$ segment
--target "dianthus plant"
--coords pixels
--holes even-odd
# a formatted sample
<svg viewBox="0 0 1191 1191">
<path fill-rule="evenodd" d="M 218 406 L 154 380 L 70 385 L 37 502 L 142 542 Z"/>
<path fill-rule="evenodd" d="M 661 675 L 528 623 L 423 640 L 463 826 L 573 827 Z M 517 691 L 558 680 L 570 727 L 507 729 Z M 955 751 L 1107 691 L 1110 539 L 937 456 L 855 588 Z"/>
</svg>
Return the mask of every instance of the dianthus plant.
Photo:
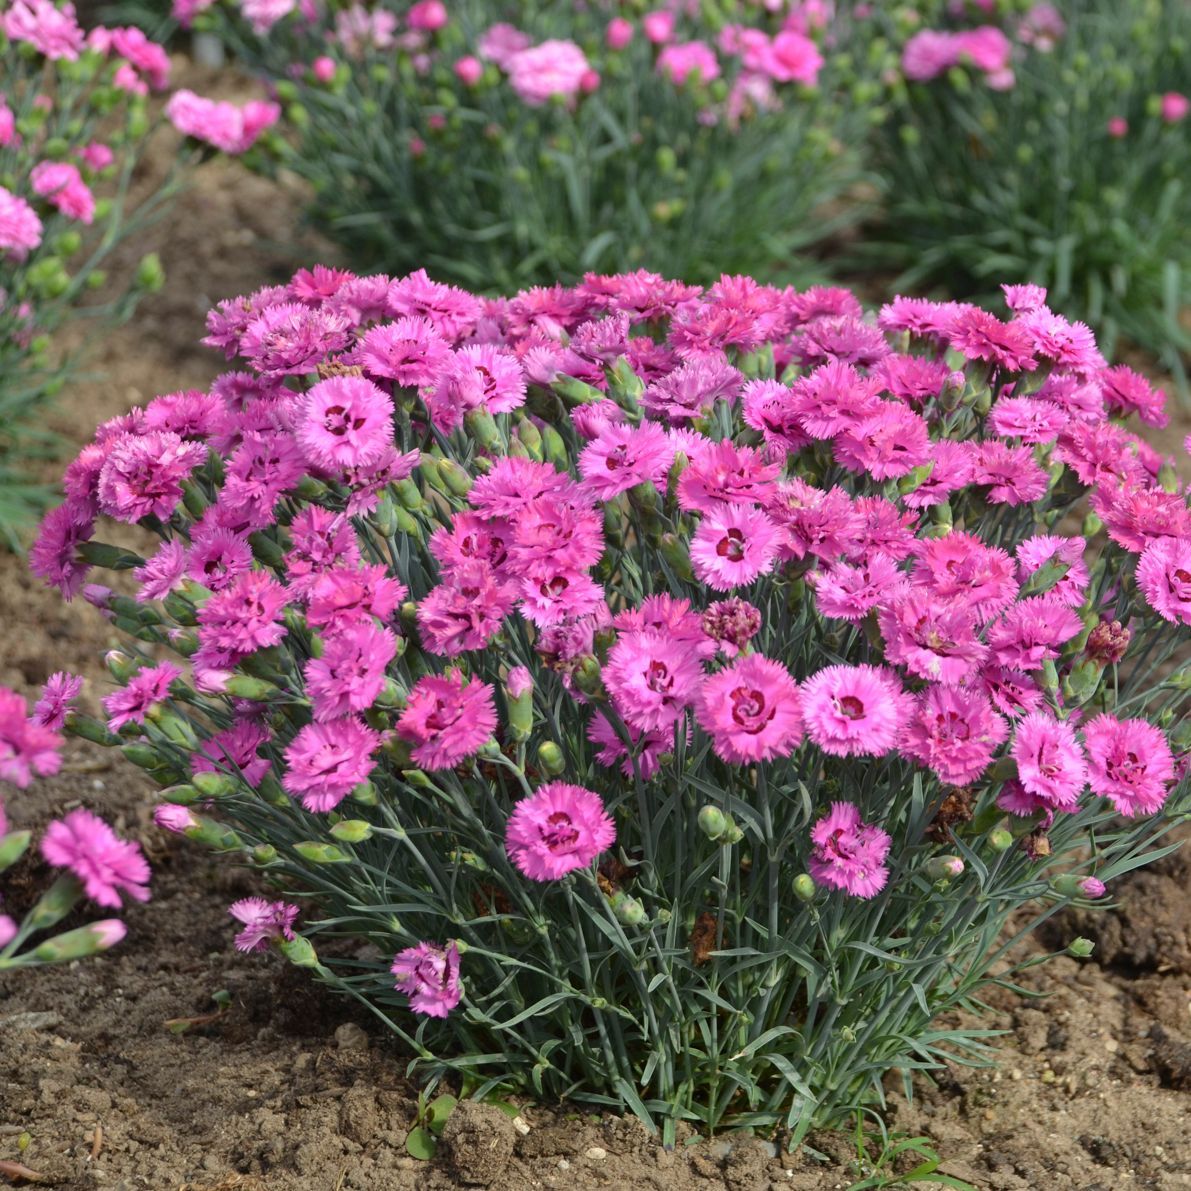
<svg viewBox="0 0 1191 1191">
<path fill-rule="evenodd" d="M 15 547 L 20 531 L 44 509 L 52 494 L 30 473 L 29 456 L 44 455 L 51 440 L 37 421 L 37 407 L 57 394 L 77 368 L 84 334 L 76 333 L 69 342 L 50 338 L 71 321 L 97 332 L 130 316 L 140 296 L 162 284 L 161 262 L 150 253 L 129 273 L 108 278 L 106 268 L 115 249 L 144 230 L 164 210 L 181 187 L 185 172 L 179 164 L 151 184 L 132 185 L 155 125 L 149 95 L 166 90 L 171 63 L 164 49 L 135 28 L 80 28 L 70 3 L 58 7 L 49 0 L 0 2 L 0 541 Z M 177 105 L 207 102 L 180 91 L 170 101 L 171 115 Z M 260 105 L 277 117 L 275 105 Z"/>
<path fill-rule="evenodd" d="M 971 11 L 944 24 L 918 29 L 903 41 L 900 82 L 894 89 L 891 119 L 876 133 L 877 170 L 886 180 L 881 257 L 904 269 L 899 284 L 967 285 L 972 293 L 989 293 L 1003 279 L 1049 285 L 1053 308 L 1094 325 L 1107 355 L 1121 336 L 1162 355 L 1166 366 L 1182 377 L 1191 339 L 1179 317 L 1191 300 L 1191 250 L 1185 230 L 1191 220 L 1188 55 L 1191 51 L 1191 8 L 1180 0 L 1143 0 L 1124 6 L 1101 0 L 1080 3 L 998 4 L 977 19 Z"/>
<path fill-rule="evenodd" d="M 832 203 L 858 176 L 858 151 L 870 118 L 875 84 L 853 93 L 857 73 L 840 50 L 842 22 L 813 0 L 774 16 L 750 4 L 663 6 L 642 18 L 639 5 L 507 3 L 471 0 L 310 5 L 234 0 L 203 4 L 178 0 L 173 11 L 196 28 L 214 29 L 242 62 L 272 78 L 288 106 L 290 134 L 274 157 L 256 156 L 261 167 L 275 161 L 313 185 L 312 218 L 357 261 L 399 272 L 423 266 L 442 279 L 487 290 L 579 280 L 586 271 L 663 267 L 691 280 L 712 280 L 722 268 L 793 275 L 792 252 L 829 234 L 858 204 Z"/>
<path fill-rule="evenodd" d="M 1037 287 L 1007 287 L 1005 318 L 970 305 L 898 298 L 873 317 L 844 289 L 779 290 L 727 275 L 706 290 L 640 273 L 485 300 L 414 274 L 395 280 L 316 269 L 213 311 L 206 342 L 239 361 L 206 392 L 173 393 L 104 426 L 66 474 L 67 501 L 46 519 L 32 565 L 69 597 L 82 590 L 130 640 L 108 663 L 121 686 L 106 699 L 107 723 L 72 715 L 71 731 L 116 746 L 167 787 L 157 820 L 258 870 L 263 894 L 232 906 L 243 949 L 275 948 L 371 1008 L 398 1036 L 416 1074 L 630 1110 L 672 1138 L 676 1121 L 788 1129 L 794 1139 L 880 1097 L 885 1073 L 981 1058 L 985 1032 L 934 1023 L 1013 971 L 1009 917 L 1026 929 L 1164 851 L 1159 840 L 1187 806 L 1187 673 L 1169 666 L 1191 623 L 1191 514 L 1170 468 L 1125 422 L 1162 423 L 1163 395 L 1130 369 L 1105 365 L 1088 330 L 1051 313 Z M 148 531 L 141 554 L 96 538 L 101 516 Z M 121 572 L 111 587 L 87 582 L 93 565 Z"/>
</svg>

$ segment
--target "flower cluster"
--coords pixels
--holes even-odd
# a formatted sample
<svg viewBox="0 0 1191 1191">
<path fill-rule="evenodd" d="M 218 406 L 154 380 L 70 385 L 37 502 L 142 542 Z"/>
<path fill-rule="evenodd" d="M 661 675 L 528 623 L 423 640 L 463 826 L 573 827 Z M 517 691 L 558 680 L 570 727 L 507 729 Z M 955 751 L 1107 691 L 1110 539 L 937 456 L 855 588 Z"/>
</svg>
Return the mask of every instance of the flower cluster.
<svg viewBox="0 0 1191 1191">
<path fill-rule="evenodd" d="M 714 1090 L 724 1063 L 758 1090 L 751 1113 L 798 1124 L 836 1119 L 871 1091 L 871 1072 L 909 1058 L 903 1042 L 833 1049 L 838 1029 L 912 1039 L 987 976 L 985 944 L 1025 901 L 1088 896 L 1130 866 L 1187 792 L 1186 680 L 1160 668 L 1191 627 L 1191 511 L 1168 465 L 1126 422 L 1162 423 L 1164 395 L 1131 369 L 1106 364 L 1089 329 L 1053 313 L 1040 286 L 1006 285 L 1001 315 L 968 303 L 897 298 L 873 314 L 842 288 L 779 289 L 727 274 L 706 289 L 641 271 L 485 299 L 417 272 L 396 278 L 317 267 L 211 311 L 206 341 L 231 363 L 207 390 L 168 394 L 104 425 L 65 473 L 66 502 L 47 516 L 30 561 L 41 578 L 100 607 L 130 640 L 108 663 L 120 686 L 103 700 L 105 722 L 72 716 L 71 730 L 114 744 L 168 788 L 159 822 L 250 861 L 293 901 L 244 900 L 232 907 L 245 951 L 270 942 L 328 982 L 371 1000 L 405 1033 L 404 1009 L 442 1022 L 431 1068 L 448 1069 L 456 1056 L 507 1054 L 499 1075 L 606 1098 L 648 1084 L 641 1110 L 653 1121 L 681 1110 L 714 1124 L 730 1109 Z M 96 538 L 102 518 L 152 531 L 156 549 L 137 555 Z M 320 958 L 313 944 L 323 931 L 366 939 L 378 960 Z M 742 1013 L 749 1021 L 704 1062 L 674 1040 L 724 1029 Z M 94 582 L 94 566 L 132 573 L 134 596 Z M 803 1086 L 796 1100 L 779 1073 L 796 1053 Z"/>
<path fill-rule="evenodd" d="M 314 217 L 359 260 L 401 271 L 425 263 L 446 280 L 517 285 L 577 278 L 588 268 L 666 267 L 690 276 L 714 276 L 713 266 L 760 270 L 829 230 L 820 208 L 856 176 L 855 150 L 868 116 L 844 95 L 855 75 L 829 58 L 843 37 L 820 0 L 801 0 L 777 13 L 750 8 L 729 16 L 669 4 L 643 16 L 618 3 L 584 6 L 551 5 L 523 8 L 517 25 L 500 20 L 484 0 L 405 5 L 262 3 L 257 0 L 175 1 L 176 17 L 220 36 L 238 58 L 269 75 L 287 106 L 289 138 L 271 138 L 272 155 L 255 158 L 263 169 L 277 159 L 315 187 Z M 342 184 L 346 162 L 353 162 L 351 186 Z"/>
<path fill-rule="evenodd" d="M 119 910 L 124 896 L 139 901 L 148 901 L 149 866 L 136 843 L 119 839 L 108 825 L 93 812 L 80 808 L 48 824 L 40 840 L 39 853 L 50 866 L 64 872 L 17 920 L 9 911 L 18 908 L 0 899 L 0 969 L 70 962 L 106 950 L 121 941 L 127 931 L 123 922 L 115 918 L 101 920 L 31 943 L 31 937 L 54 927 L 85 899 L 105 908 Z M 31 712 L 19 694 L 0 686 L 0 781 L 24 790 L 36 777 L 51 776 L 60 770 L 64 727 L 81 690 L 82 680 L 61 671 L 50 678 Z M 4 798 L 0 798 L 0 875 L 20 861 L 33 843 L 30 830 L 10 830 Z"/>
<path fill-rule="evenodd" d="M 104 272 L 108 257 L 120 243 L 136 235 L 179 189 L 184 170 L 177 168 L 133 206 L 127 191 L 152 129 L 148 98 L 169 88 L 170 61 L 165 49 L 132 27 L 82 29 L 71 4 L 57 5 L 50 0 L 15 0 L 0 12 L 0 433 L 1 538 L 15 546 L 20 528 L 50 496 L 28 475 L 23 458 L 30 436 L 44 444 L 44 428 L 33 424 L 34 409 L 59 391 L 76 361 L 54 351 L 50 336 L 68 320 L 87 318 L 99 326 L 128 317 L 140 296 L 162 285 L 161 265 L 155 255 L 145 256 L 133 277 L 113 286 Z M 233 137 L 222 105 L 212 105 L 225 121 L 219 125 L 197 97 L 179 91 L 167 105 L 179 128 L 238 153 L 263 125 L 277 118 L 275 105 L 249 105 Z M 106 287 L 117 292 L 101 301 L 88 295 Z"/>
</svg>

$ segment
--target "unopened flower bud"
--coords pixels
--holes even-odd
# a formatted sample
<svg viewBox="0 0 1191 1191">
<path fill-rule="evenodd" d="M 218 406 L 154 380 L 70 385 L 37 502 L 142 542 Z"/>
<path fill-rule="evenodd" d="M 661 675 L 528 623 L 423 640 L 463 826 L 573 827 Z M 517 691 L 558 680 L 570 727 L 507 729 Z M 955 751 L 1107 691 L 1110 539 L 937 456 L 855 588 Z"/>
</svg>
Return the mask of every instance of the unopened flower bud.
<svg viewBox="0 0 1191 1191">
<path fill-rule="evenodd" d="M 281 693 L 274 684 L 243 674 L 233 674 L 226 681 L 223 692 L 235 698 L 245 699 L 254 702 L 267 702 L 278 697 Z"/>
<path fill-rule="evenodd" d="M 545 741 L 538 747 L 538 761 L 549 776 L 556 777 L 562 774 L 566 767 L 565 757 L 559 745 L 553 741 Z"/>
<path fill-rule="evenodd" d="M 252 852 L 252 858 L 255 863 L 260 866 L 266 866 L 274 862 L 278 857 L 277 849 L 271 845 L 257 845 Z"/>
<path fill-rule="evenodd" d="M 1007 851 L 1013 844 L 1013 836 L 1006 828 L 996 828 L 989 833 L 988 838 L 989 845 L 994 851 L 1001 852 Z"/>
<path fill-rule="evenodd" d="M 635 926 L 641 924 L 645 919 L 646 915 L 644 907 L 638 899 L 627 895 L 622 892 L 618 892 L 611 897 L 610 902 L 617 920 L 626 926 Z"/>
<path fill-rule="evenodd" d="M 453 460 L 444 458 L 438 461 L 438 467 L 439 473 L 449 492 L 457 496 L 465 496 L 470 492 L 472 485 L 472 478 Z"/>
<path fill-rule="evenodd" d="M 1069 943 L 1067 950 L 1068 954 L 1075 958 L 1087 958 L 1091 956 L 1094 950 L 1094 943 L 1085 937 L 1077 937 Z"/>
<path fill-rule="evenodd" d="M 354 819 L 344 819 L 333 825 L 330 829 L 330 833 L 335 839 L 352 844 L 363 842 L 371 838 L 373 831 L 371 824 L 364 820 Z"/>
<path fill-rule="evenodd" d="M 118 682 L 126 684 L 137 671 L 140 664 L 138 660 L 118 650 L 114 649 L 108 651 L 104 656 L 104 665 Z"/>
<path fill-rule="evenodd" d="M 503 438 L 492 414 L 486 408 L 471 409 L 465 416 L 464 424 L 467 431 L 480 447 L 494 453 L 503 453 L 505 444 Z"/>
<path fill-rule="evenodd" d="M 531 734 L 533 722 L 533 703 L 534 687 L 532 677 L 527 667 L 519 666 L 510 671 L 505 684 L 506 700 L 508 711 L 508 729 L 510 737 L 515 741 L 526 741 Z"/>
<path fill-rule="evenodd" d="M 119 919 L 106 919 L 77 928 L 45 941 L 33 950 L 33 956 L 39 962 L 48 964 L 67 962 L 88 957 L 111 948 L 125 938 L 126 928 Z"/>
<path fill-rule="evenodd" d="M 605 692 L 603 687 L 601 669 L 598 660 L 590 654 L 583 657 L 573 673 L 575 683 L 583 693 L 594 699 L 602 698 Z"/>
<path fill-rule="evenodd" d="M 27 922 L 32 931 L 44 930 L 60 921 L 68 915 L 82 898 L 83 888 L 77 878 L 69 874 L 65 874 L 57 879 L 45 893 L 41 896 L 28 915 Z"/>
<path fill-rule="evenodd" d="M 0 873 L 13 865 L 26 852 L 32 837 L 31 831 L 17 831 L 0 837 Z"/>
<path fill-rule="evenodd" d="M 693 575 L 688 548 L 684 540 L 672 533 L 667 533 L 662 536 L 660 543 L 660 551 L 663 558 L 681 581 L 686 582 L 693 582 Z"/>
<path fill-rule="evenodd" d="M 801 873 L 795 877 L 792 885 L 794 894 L 800 901 L 808 903 L 813 900 L 816 894 L 816 886 L 812 877 L 806 873 Z"/>
<path fill-rule="evenodd" d="M 729 820 L 722 810 L 710 804 L 702 807 L 698 813 L 697 822 L 700 829 L 708 838 L 714 841 L 720 839 L 727 831 Z"/>
<path fill-rule="evenodd" d="M 106 747 L 111 747 L 119 743 L 119 738 L 108 730 L 106 726 L 96 719 L 81 714 L 77 712 L 69 712 L 66 718 L 65 730 L 69 734 Z"/>
<path fill-rule="evenodd" d="M 279 943 L 279 949 L 291 962 L 300 967 L 317 967 L 319 963 L 317 955 L 311 943 L 304 936 L 300 935 L 291 940 L 284 940 Z"/>
<path fill-rule="evenodd" d="M 375 785 L 370 781 L 365 781 L 356 785 L 352 790 L 349 796 L 352 800 L 363 806 L 376 807 L 379 803 L 379 795 Z"/>
<path fill-rule="evenodd" d="M 153 813 L 155 823 L 160 827 L 174 833 L 180 833 L 199 826 L 199 820 L 187 806 L 177 803 L 166 802 L 155 807 Z"/>
<path fill-rule="evenodd" d="M 935 882 L 949 880 L 961 876 L 964 870 L 964 862 L 958 856 L 949 855 L 932 857 L 924 867 L 924 873 L 929 881 Z"/>
<path fill-rule="evenodd" d="M 219 798 L 228 796 L 236 792 L 239 787 L 238 781 L 229 775 L 212 771 L 206 771 L 195 774 L 191 780 L 191 784 L 207 798 Z"/>
<path fill-rule="evenodd" d="M 350 862 L 353 858 L 334 845 L 313 841 L 299 841 L 292 845 L 293 851 L 305 860 L 314 864 L 326 864 Z"/>
</svg>

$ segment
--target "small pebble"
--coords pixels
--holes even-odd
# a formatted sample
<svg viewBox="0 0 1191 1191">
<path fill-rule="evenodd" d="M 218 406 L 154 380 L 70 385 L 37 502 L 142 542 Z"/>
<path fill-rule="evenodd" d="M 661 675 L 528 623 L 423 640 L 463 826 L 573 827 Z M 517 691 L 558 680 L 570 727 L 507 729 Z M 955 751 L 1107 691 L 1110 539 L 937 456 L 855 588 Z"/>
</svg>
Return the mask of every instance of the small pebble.
<svg viewBox="0 0 1191 1191">
<path fill-rule="evenodd" d="M 563 1158 L 558 1161 L 558 1169 L 565 1171 L 570 1169 L 570 1162 L 565 1158 Z"/>
<path fill-rule="evenodd" d="M 602 1147 L 594 1146 L 585 1151 L 584 1157 L 594 1161 L 599 1161 L 604 1160 L 607 1156 L 607 1152 Z"/>
<path fill-rule="evenodd" d="M 530 1125 L 519 1115 L 512 1119 L 513 1128 L 521 1135 L 524 1136 L 530 1132 Z"/>
</svg>

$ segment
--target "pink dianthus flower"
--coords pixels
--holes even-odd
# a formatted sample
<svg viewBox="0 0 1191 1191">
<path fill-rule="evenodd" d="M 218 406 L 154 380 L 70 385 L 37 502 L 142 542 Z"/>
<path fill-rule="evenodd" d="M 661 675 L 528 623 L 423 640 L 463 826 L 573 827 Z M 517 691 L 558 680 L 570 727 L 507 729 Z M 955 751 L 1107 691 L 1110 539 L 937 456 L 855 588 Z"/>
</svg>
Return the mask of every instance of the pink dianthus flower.
<svg viewBox="0 0 1191 1191">
<path fill-rule="evenodd" d="M 121 892 L 141 902 L 149 901 L 150 893 L 146 886 L 150 876 L 150 869 L 137 843 L 119 839 L 106 823 L 88 810 L 79 808 L 49 825 L 41 841 L 41 853 L 52 866 L 69 869 L 82 883 L 87 896 L 100 905 L 117 908 L 121 905 Z"/>
<path fill-rule="evenodd" d="M 393 401 L 379 387 L 362 377 L 342 376 L 326 379 L 313 386 L 305 396 L 295 436 L 308 458 L 319 466 L 332 470 L 363 465 L 376 461 L 393 440 Z"/>
<path fill-rule="evenodd" d="M 1017 764 L 1020 783 L 1027 792 L 1040 798 L 1051 808 L 1064 811 L 1074 809 L 1087 783 L 1088 773 L 1082 752 L 1070 724 L 1056 719 L 1044 711 L 1035 711 L 1025 716 L 1018 725 L 1011 752 Z"/>
<path fill-rule="evenodd" d="M 603 678 L 615 707 L 624 721 L 632 727 L 645 731 L 667 729 L 674 725 L 696 698 L 703 671 L 699 656 L 687 644 L 666 633 L 651 629 L 624 633 L 612 648 L 603 671 Z"/>
<path fill-rule="evenodd" d="M 808 859 L 808 869 L 813 880 L 864 899 L 873 898 L 885 885 L 889 876 L 885 864 L 892 842 L 891 837 L 880 828 L 862 822 L 859 808 L 850 803 L 834 802 L 829 814 L 815 823 L 811 831 L 812 849 Z"/>
<path fill-rule="evenodd" d="M 397 735 L 414 746 L 410 755 L 418 766 L 430 771 L 452 768 L 476 752 L 492 737 L 497 721 L 492 689 L 474 677 L 465 680 L 462 674 L 455 672 L 444 676 L 428 675 L 418 680 L 409 695 L 406 706 L 396 724 Z"/>
<path fill-rule="evenodd" d="M 144 723 L 147 714 L 152 707 L 168 698 L 170 684 L 182 675 L 182 671 L 170 662 L 162 662 L 155 666 L 144 668 L 137 672 L 123 688 L 102 699 L 104 708 L 108 715 L 108 728 L 114 732 L 127 723 Z"/>
<path fill-rule="evenodd" d="M 1142 719 L 1121 720 L 1103 713 L 1084 727 L 1090 785 L 1093 792 L 1108 798 L 1120 813 L 1129 817 L 1153 814 L 1162 808 L 1175 775 L 1174 758 L 1163 731 Z"/>
<path fill-rule="evenodd" d="M 244 952 L 263 951 L 271 939 L 295 939 L 293 925 L 299 913 L 299 906 L 281 901 L 269 901 L 260 897 L 249 897 L 233 902 L 228 909 L 229 915 L 244 925 L 243 929 L 236 934 L 234 942 L 237 949 Z"/>
<path fill-rule="evenodd" d="M 895 746 L 912 708 L 910 697 L 905 693 L 895 672 L 885 667 L 836 665 L 820 670 L 802 684 L 802 711 L 808 737 L 826 753 L 842 756 L 879 756 Z"/>
<path fill-rule="evenodd" d="M 797 686 L 785 668 L 777 662 L 758 654 L 749 654 L 740 657 L 729 666 L 706 679 L 700 688 L 696 717 L 701 727 L 711 736 L 715 753 L 730 764 L 748 764 L 790 755 L 802 740 L 803 727 Z"/>
<path fill-rule="evenodd" d="M 530 879 L 542 882 L 556 880 L 575 870 L 589 866 L 595 857 L 612 846 L 616 837 L 615 827 L 598 794 L 577 785 L 556 781 L 542 786 L 532 795 L 517 801 L 509 818 L 506 831 L 506 851 L 518 869 Z"/>
<path fill-rule="evenodd" d="M 461 1000 L 460 959 L 457 945 L 453 940 L 444 947 L 425 942 L 399 952 L 395 957 L 390 970 L 396 978 L 395 988 L 409 996 L 411 1009 L 415 1014 L 445 1019 Z"/>
<path fill-rule="evenodd" d="M 324 723 L 311 723 L 302 728 L 285 751 L 286 770 L 282 782 L 283 788 L 292 795 L 300 796 L 304 807 L 311 812 L 326 812 L 334 809 L 359 784 L 366 781 L 375 767 L 373 755 L 381 743 L 381 735 L 351 716 Z"/>
</svg>

